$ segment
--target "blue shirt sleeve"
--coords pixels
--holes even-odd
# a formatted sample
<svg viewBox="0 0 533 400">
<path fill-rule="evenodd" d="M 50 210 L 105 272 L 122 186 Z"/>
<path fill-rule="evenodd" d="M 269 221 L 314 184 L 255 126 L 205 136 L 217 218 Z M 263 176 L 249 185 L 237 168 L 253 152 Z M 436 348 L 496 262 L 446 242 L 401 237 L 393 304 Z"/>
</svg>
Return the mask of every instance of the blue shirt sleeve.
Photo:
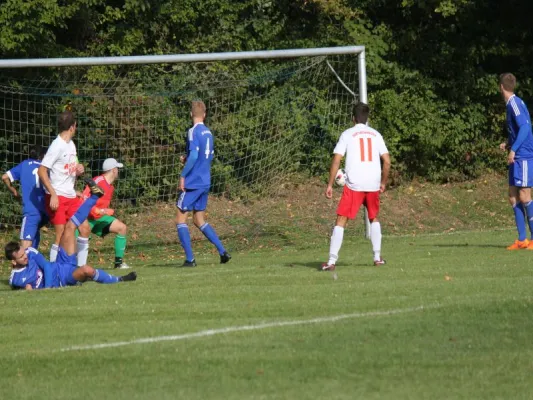
<svg viewBox="0 0 533 400">
<path fill-rule="evenodd" d="M 44 256 L 35 249 L 30 246 L 27 250 L 29 258 L 35 261 L 39 268 L 43 271 L 44 279 L 44 288 L 48 288 L 52 287 L 53 281 L 53 272 L 52 263 L 47 260 Z"/>
<path fill-rule="evenodd" d="M 521 125 L 516 139 L 512 145 L 511 150 L 516 153 L 516 152 L 527 138 L 529 131 L 529 127 L 527 123 Z"/>
<path fill-rule="evenodd" d="M 20 179 L 22 167 L 22 163 L 21 163 L 16 166 L 8 171 L 7 173 L 11 180 L 14 181 L 19 181 Z"/>
<path fill-rule="evenodd" d="M 189 154 L 185 165 L 182 171 L 181 176 L 181 177 L 185 177 L 189 174 L 198 158 L 198 151 L 196 150 L 192 150 Z"/>
</svg>

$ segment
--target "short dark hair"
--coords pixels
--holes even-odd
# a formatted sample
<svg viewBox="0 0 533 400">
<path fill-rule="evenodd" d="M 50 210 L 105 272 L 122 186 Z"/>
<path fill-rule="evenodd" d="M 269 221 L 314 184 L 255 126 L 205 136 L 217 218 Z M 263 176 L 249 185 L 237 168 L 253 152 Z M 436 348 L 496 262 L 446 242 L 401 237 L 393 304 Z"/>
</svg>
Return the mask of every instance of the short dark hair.
<svg viewBox="0 0 533 400">
<path fill-rule="evenodd" d="M 14 260 L 13 254 L 19 251 L 20 250 L 20 246 L 19 242 L 14 241 L 8 242 L 5 247 L 5 256 L 7 260 Z"/>
<path fill-rule="evenodd" d="M 499 82 L 507 92 L 514 92 L 516 85 L 516 77 L 511 73 L 502 73 L 499 78 Z"/>
<path fill-rule="evenodd" d="M 29 158 L 34 159 L 42 159 L 43 151 L 43 150 L 42 146 L 38 145 L 31 145 L 29 149 Z"/>
<path fill-rule="evenodd" d="M 60 114 L 59 113 L 58 122 L 59 132 L 62 132 L 68 130 L 74 125 L 76 124 L 76 120 L 74 115 L 73 112 L 69 111 L 65 111 Z"/>
<path fill-rule="evenodd" d="M 353 106 L 352 112 L 353 118 L 354 119 L 356 123 L 360 123 L 365 124 L 367 123 L 370 110 L 369 106 L 365 103 L 359 102 Z"/>
</svg>

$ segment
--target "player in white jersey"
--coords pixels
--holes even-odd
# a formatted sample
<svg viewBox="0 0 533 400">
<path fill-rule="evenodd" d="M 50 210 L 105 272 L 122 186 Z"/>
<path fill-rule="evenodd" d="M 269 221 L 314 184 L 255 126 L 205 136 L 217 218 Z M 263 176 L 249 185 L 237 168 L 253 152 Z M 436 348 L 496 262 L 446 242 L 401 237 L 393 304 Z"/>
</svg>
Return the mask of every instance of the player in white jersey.
<svg viewBox="0 0 533 400">
<path fill-rule="evenodd" d="M 46 210 L 50 217 L 50 221 L 54 226 L 56 237 L 50 252 L 50 261 L 54 262 L 57 256 L 59 245 L 66 223 L 76 212 L 83 201 L 76 193 L 75 188 L 76 177 L 84 173 L 84 166 L 78 163 L 76 147 L 72 139 L 75 135 L 77 126 L 74 114 L 70 111 L 64 111 L 59 115 L 58 122 L 60 134 L 52 143 L 42 161 L 38 171 L 39 178 L 46 190 L 45 202 Z M 88 222 L 84 221 L 79 227 L 79 236 L 77 240 L 78 250 L 77 254 L 79 266 L 86 265 L 88 256 L 90 228 Z"/>
<path fill-rule="evenodd" d="M 343 239 L 344 231 L 348 219 L 354 219 L 361 205 L 365 205 L 368 211 L 368 217 L 371 223 L 371 239 L 374 255 L 374 265 L 378 266 L 386 263 L 381 256 L 381 228 L 378 219 L 380 202 L 379 195 L 385 191 L 390 169 L 390 159 L 386 145 L 380 133 L 366 125 L 370 109 L 367 104 L 359 103 L 354 106 L 353 113 L 355 126 L 343 132 L 334 150 L 334 156 L 331 164 L 329 181 L 325 194 L 328 199 L 332 198 L 334 180 L 339 169 L 342 158 L 346 155 L 345 167 L 346 181 L 341 199 L 338 206 L 336 223 L 331 238 L 329 260 L 322 265 L 322 270 L 334 270 Z"/>
</svg>

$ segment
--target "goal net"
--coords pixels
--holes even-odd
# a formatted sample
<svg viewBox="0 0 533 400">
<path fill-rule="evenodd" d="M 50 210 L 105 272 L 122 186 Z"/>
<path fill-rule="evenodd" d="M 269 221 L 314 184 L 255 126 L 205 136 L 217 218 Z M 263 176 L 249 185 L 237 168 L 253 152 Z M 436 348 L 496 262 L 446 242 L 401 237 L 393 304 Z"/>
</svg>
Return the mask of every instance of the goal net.
<svg viewBox="0 0 533 400">
<path fill-rule="evenodd" d="M 252 241 L 282 245 L 299 229 L 309 230 L 312 225 L 328 236 L 336 204 L 326 201 L 322 194 L 333 147 L 340 133 L 351 125 L 351 106 L 358 98 L 359 79 L 357 54 L 284 59 L 219 61 L 164 64 L 16 69 L 4 70 L 0 84 L 0 167 L 3 173 L 27 157 L 29 147 L 35 143 L 47 147 L 57 135 L 57 117 L 67 104 L 75 112 L 78 124 L 75 140 L 80 161 L 92 177 L 100 174 L 103 160 L 112 156 L 124 164 L 115 192 L 114 204 L 118 217 L 129 224 L 130 244 L 177 243 L 174 220 L 178 181 L 182 165 L 179 158 L 185 153 L 186 132 L 190 125 L 190 100 L 201 99 L 206 103 L 208 112 L 206 122 L 215 136 L 215 158 L 212 168 L 212 195 L 208 209 L 208 218 L 222 237 L 247 246 Z M 21 221 L 21 206 L 7 190 L 0 190 L 0 221 L 5 230 L 16 230 Z M 365 226 L 359 222 L 357 229 L 363 231 Z"/>
</svg>

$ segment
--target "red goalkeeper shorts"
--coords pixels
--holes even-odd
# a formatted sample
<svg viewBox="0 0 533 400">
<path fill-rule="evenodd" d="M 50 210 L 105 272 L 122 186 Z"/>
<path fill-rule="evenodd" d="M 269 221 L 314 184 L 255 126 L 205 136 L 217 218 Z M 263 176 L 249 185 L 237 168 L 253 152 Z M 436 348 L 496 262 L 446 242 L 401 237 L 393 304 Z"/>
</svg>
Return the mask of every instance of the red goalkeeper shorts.
<svg viewBox="0 0 533 400">
<path fill-rule="evenodd" d="M 350 219 L 354 219 L 358 212 L 361 205 L 365 205 L 368 212 L 368 217 L 371 221 L 378 216 L 380 205 L 380 191 L 370 192 L 360 192 L 349 189 L 348 186 L 345 186 L 337 209 L 337 215 L 344 216 Z"/>
</svg>

